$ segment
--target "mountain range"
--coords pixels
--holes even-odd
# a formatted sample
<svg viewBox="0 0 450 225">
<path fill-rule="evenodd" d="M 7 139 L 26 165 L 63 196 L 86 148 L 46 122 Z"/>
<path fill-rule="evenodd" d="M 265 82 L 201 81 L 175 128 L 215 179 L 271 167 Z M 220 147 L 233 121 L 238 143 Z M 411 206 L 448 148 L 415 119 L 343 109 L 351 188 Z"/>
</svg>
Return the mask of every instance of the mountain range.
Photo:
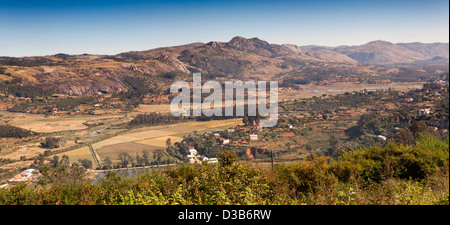
<svg viewBox="0 0 450 225">
<path fill-rule="evenodd" d="M 373 41 L 363 45 L 330 47 L 313 45 L 305 46 L 299 46 L 291 44 L 272 44 L 258 38 L 246 38 L 237 36 L 226 42 L 193 43 L 185 45 L 159 48 L 143 51 L 136 51 L 126 52 L 115 55 L 75 55 L 59 54 L 48 56 L 24 57 L 0 57 L 0 82 L 7 82 L 17 78 L 23 82 L 44 88 L 71 95 L 95 94 L 99 92 L 106 93 L 112 93 L 130 89 L 129 78 L 140 78 L 152 84 L 154 88 L 166 87 L 172 82 L 174 78 L 183 79 L 192 72 L 200 72 L 210 78 L 221 79 L 225 78 L 236 79 L 268 79 L 307 78 L 316 81 L 328 79 L 332 76 L 355 76 L 366 77 L 376 75 L 388 76 L 399 73 L 399 67 L 412 67 L 428 65 L 442 65 L 447 69 L 449 62 L 449 43 L 392 43 L 385 41 Z"/>
</svg>

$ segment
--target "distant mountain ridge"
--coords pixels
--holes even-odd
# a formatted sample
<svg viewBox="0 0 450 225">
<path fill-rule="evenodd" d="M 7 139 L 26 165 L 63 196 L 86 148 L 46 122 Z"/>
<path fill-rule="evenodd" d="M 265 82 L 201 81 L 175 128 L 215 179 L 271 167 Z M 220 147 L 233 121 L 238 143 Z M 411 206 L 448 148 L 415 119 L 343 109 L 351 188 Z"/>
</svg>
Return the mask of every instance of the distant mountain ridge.
<svg viewBox="0 0 450 225">
<path fill-rule="evenodd" d="M 449 43 L 421 43 L 417 42 L 413 43 L 402 43 L 394 44 L 386 41 L 382 41 L 374 41 L 358 46 L 343 46 L 334 48 L 333 51 L 335 51 L 345 55 L 355 60 L 359 63 L 368 64 L 387 64 L 410 63 L 417 61 L 431 60 L 433 58 L 438 56 L 440 57 L 449 58 Z"/>
<path fill-rule="evenodd" d="M 401 43 L 395 44 L 385 41 L 374 41 L 363 45 L 330 47 L 324 46 L 300 46 L 292 44 L 272 44 L 258 38 L 246 38 L 237 36 L 226 42 L 195 43 L 177 46 L 159 48 L 142 51 L 134 51 L 126 52 L 115 55 L 76 55 L 58 54 L 49 56 L 33 57 L 0 57 L 0 82 L 19 78 L 34 85 L 72 95 L 78 95 L 102 93 L 114 93 L 129 89 L 141 82 L 149 82 L 153 84 L 152 88 L 164 88 L 172 82 L 175 77 L 180 78 L 194 72 L 200 72 L 213 78 L 226 77 L 240 79 L 261 79 L 265 80 L 274 79 L 281 81 L 288 78 L 303 82 L 305 78 L 319 82 L 328 79 L 336 81 L 343 77 L 360 76 L 369 77 L 383 73 L 388 76 L 393 73 L 403 73 L 404 70 L 395 70 L 382 68 L 383 65 L 443 65 L 448 67 L 449 43 Z"/>
</svg>

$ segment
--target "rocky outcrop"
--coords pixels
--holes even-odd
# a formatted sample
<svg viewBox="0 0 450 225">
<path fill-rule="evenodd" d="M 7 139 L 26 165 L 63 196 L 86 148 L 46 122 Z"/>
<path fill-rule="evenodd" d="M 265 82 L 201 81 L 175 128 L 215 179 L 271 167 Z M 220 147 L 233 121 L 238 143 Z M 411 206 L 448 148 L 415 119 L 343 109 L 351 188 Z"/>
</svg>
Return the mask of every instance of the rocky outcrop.
<svg viewBox="0 0 450 225">
<path fill-rule="evenodd" d="M 101 80 L 78 80 L 64 81 L 60 83 L 56 83 L 52 85 L 52 89 L 54 89 L 60 93 L 71 95 L 90 95 L 102 93 L 115 93 L 128 89 L 121 81 L 114 79 L 103 79 Z"/>
<path fill-rule="evenodd" d="M 165 61 L 176 69 L 184 73 L 189 73 L 191 72 L 187 69 L 186 65 L 176 58 L 177 57 L 166 55 L 162 55 L 158 57 L 158 60 L 163 61 Z"/>
</svg>

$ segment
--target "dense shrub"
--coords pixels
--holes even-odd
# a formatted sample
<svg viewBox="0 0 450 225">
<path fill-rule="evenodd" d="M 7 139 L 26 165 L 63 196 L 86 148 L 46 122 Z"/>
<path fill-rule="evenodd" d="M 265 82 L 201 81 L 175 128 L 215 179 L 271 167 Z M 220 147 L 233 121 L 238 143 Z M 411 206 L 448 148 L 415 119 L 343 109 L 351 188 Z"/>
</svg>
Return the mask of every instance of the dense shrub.
<svg viewBox="0 0 450 225">
<path fill-rule="evenodd" d="M 432 136 L 422 136 L 413 146 L 390 143 L 383 148 L 374 146 L 370 148 L 345 152 L 334 162 L 325 157 L 315 156 L 300 162 L 280 164 L 277 169 L 262 169 L 243 162 L 239 162 L 232 152 L 222 151 L 219 164 L 181 165 L 160 171 L 154 170 L 131 177 L 123 177 L 114 172 L 108 172 L 105 177 L 95 183 L 84 180 L 83 167 L 63 165 L 54 169 L 47 167 L 39 168 L 43 175 L 36 188 L 25 184 L 19 184 L 9 189 L 0 189 L 0 204 L 45 204 L 54 205 L 87 204 L 126 205 L 149 204 L 153 205 L 168 204 L 197 204 L 202 205 L 217 204 L 221 205 L 232 204 L 335 204 L 341 205 L 366 204 L 449 204 L 448 138 L 443 140 Z"/>
<path fill-rule="evenodd" d="M 142 124 L 151 125 L 165 124 L 174 122 L 179 121 L 183 120 L 182 119 L 181 117 L 176 117 L 170 114 L 164 114 L 152 112 L 151 113 L 147 113 L 139 114 L 133 119 L 130 121 L 130 125 L 138 125 Z"/>
<path fill-rule="evenodd" d="M 29 130 L 18 127 L 13 126 L 9 125 L 0 125 L 0 138 L 10 138 L 8 137 L 21 138 L 28 137 L 34 135 L 35 133 Z"/>
<path fill-rule="evenodd" d="M 415 146 L 398 144 L 390 142 L 384 147 L 374 146 L 369 148 L 356 151 L 347 151 L 342 153 L 338 160 L 338 163 L 349 163 L 360 166 L 358 174 L 367 180 L 380 181 L 390 177 L 406 179 L 423 179 L 440 168 L 448 168 L 449 154 L 448 136 L 446 140 L 441 140 L 430 135 L 424 135 L 417 141 Z"/>
<path fill-rule="evenodd" d="M 54 148 L 58 148 L 60 146 L 60 142 L 63 140 L 61 138 L 51 137 L 47 137 L 44 142 L 41 143 L 41 145 L 43 148 L 47 148 L 51 149 Z"/>
<path fill-rule="evenodd" d="M 312 160 L 304 162 L 290 163 L 281 165 L 278 170 L 280 179 L 284 181 L 288 185 L 290 190 L 294 191 L 296 193 L 301 193 L 305 194 L 311 192 L 313 192 L 323 185 L 328 186 L 335 182 L 334 176 L 328 172 L 329 164 L 327 163 L 328 157 L 321 157 L 315 156 Z"/>
</svg>

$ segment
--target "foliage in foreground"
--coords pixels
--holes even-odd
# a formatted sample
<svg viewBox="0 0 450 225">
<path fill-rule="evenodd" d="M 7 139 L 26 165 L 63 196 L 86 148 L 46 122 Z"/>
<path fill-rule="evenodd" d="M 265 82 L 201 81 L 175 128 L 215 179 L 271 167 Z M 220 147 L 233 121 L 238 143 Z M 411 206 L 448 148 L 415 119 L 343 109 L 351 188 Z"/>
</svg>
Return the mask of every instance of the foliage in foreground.
<svg viewBox="0 0 450 225">
<path fill-rule="evenodd" d="M 260 169 L 243 162 L 238 162 L 234 152 L 225 151 L 220 155 L 218 164 L 182 165 L 163 171 L 152 171 L 132 177 L 123 177 L 111 172 L 97 183 L 93 183 L 85 179 L 81 167 L 65 166 L 52 170 L 42 170 L 44 175 L 40 182 L 34 187 L 24 184 L 17 185 L 13 188 L 0 190 L 0 204 L 26 204 L 50 205 L 89 204 L 126 205 L 149 204 L 221 204 L 339 204 L 351 205 L 370 204 L 399 204 L 404 205 L 415 204 L 449 204 L 449 138 L 442 139 L 428 135 L 418 139 L 414 145 L 407 145 L 390 143 L 383 147 L 374 146 L 370 148 L 345 152 L 334 162 L 325 157 L 316 156 L 302 162 L 280 164 L 273 169 Z"/>
</svg>

